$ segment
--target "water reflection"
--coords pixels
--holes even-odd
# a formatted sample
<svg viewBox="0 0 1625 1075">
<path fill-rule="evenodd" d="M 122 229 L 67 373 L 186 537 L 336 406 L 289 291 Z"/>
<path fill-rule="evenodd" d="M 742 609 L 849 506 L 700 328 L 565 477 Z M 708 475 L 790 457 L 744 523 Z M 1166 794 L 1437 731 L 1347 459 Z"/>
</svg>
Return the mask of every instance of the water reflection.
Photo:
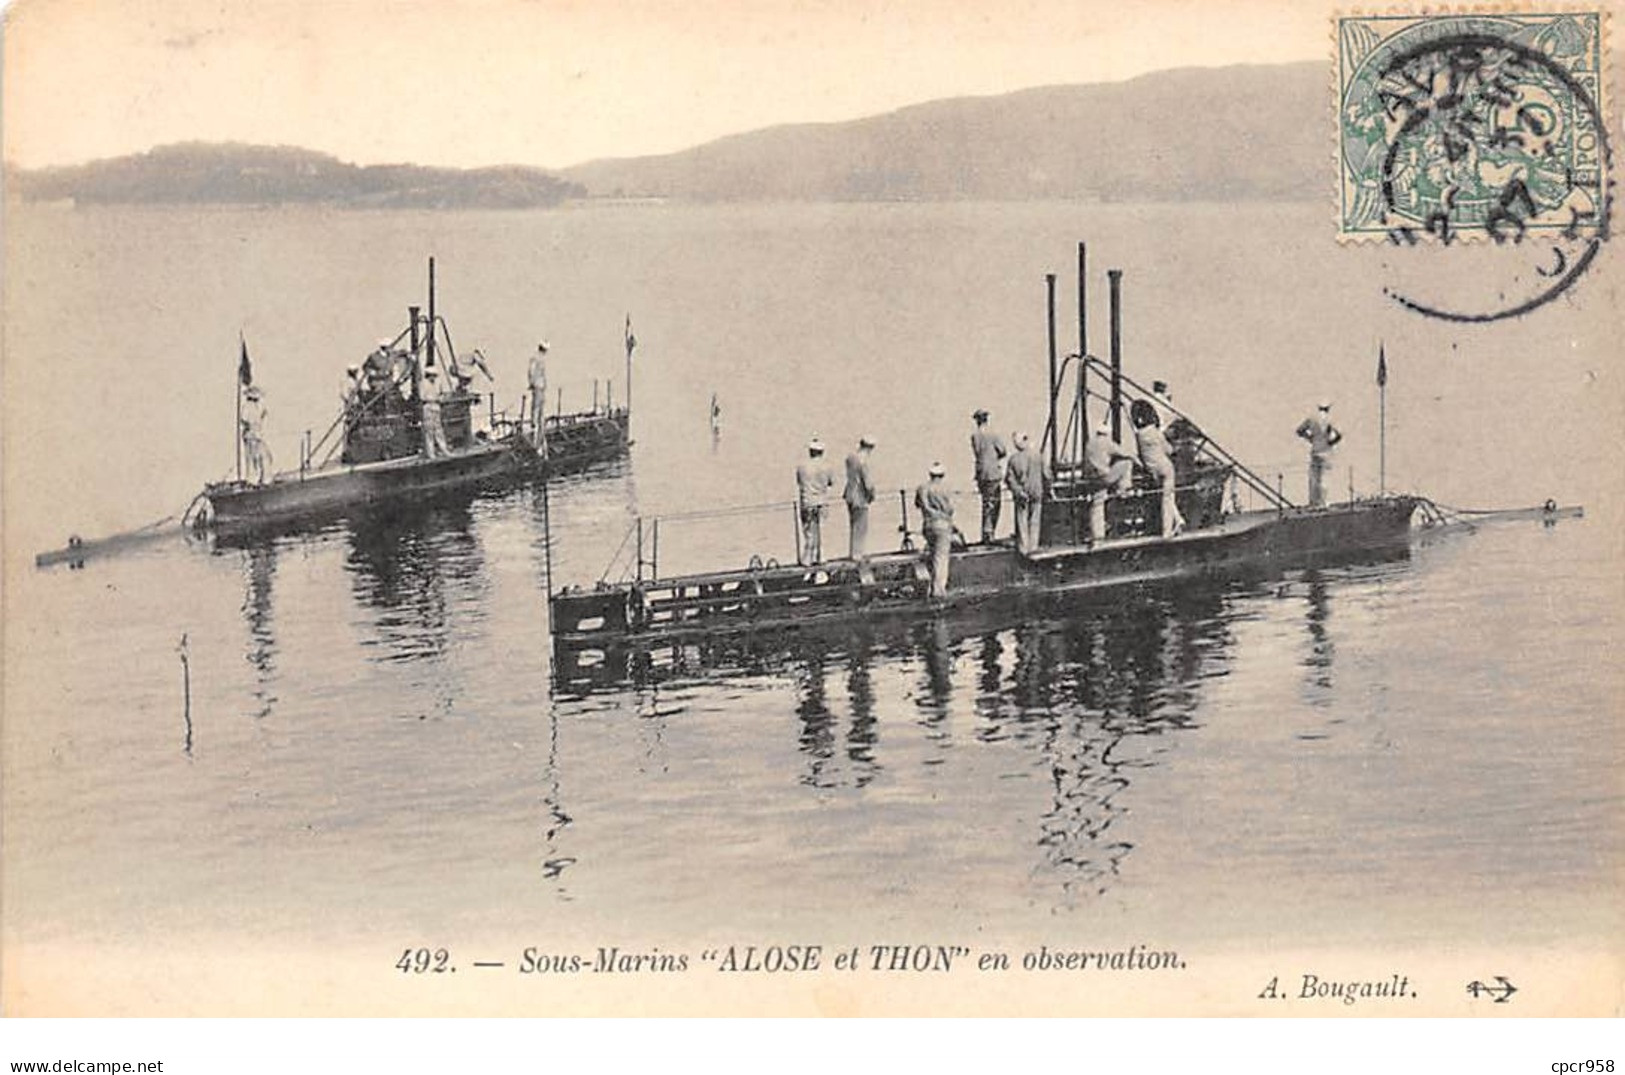
<svg viewBox="0 0 1625 1075">
<path fill-rule="evenodd" d="M 464 634 L 483 620 L 484 562 L 480 544 L 474 532 L 471 500 L 464 498 L 351 521 L 347 529 L 348 550 L 344 565 L 358 604 L 375 612 L 366 625 L 374 632 L 361 643 L 375 648 L 381 661 L 444 659 L 454 634 Z"/>
<path fill-rule="evenodd" d="M 808 639 L 797 649 L 789 669 L 796 685 L 795 713 L 799 721 L 798 747 L 807 761 L 800 780 L 803 785 L 823 789 L 842 787 L 863 788 L 872 782 L 879 770 L 875 751 L 880 741 L 872 667 L 875 657 L 871 633 L 859 630 L 850 635 L 845 653 L 825 639 Z M 843 732 L 840 707 L 830 699 L 831 682 L 843 677 L 849 714 Z"/>
<path fill-rule="evenodd" d="M 1333 685 L 1333 663 L 1335 655 L 1335 646 L 1328 628 L 1328 622 L 1331 613 L 1327 582 L 1320 572 L 1312 570 L 1305 574 L 1307 610 L 1305 616 L 1305 623 L 1310 643 L 1301 664 L 1306 669 L 1305 686 L 1306 699 L 1312 706 L 1323 707 L 1330 704 Z"/>
<path fill-rule="evenodd" d="M 861 788 L 872 782 L 878 770 L 874 752 L 880 741 L 875 705 L 876 697 L 870 666 L 873 656 L 872 642 L 866 632 L 859 632 L 854 639 L 847 661 L 847 694 L 851 710 L 851 721 L 847 735 L 847 756 L 853 767 L 853 786 Z"/>
<path fill-rule="evenodd" d="M 924 721 L 940 736 L 946 736 L 945 721 L 953 694 L 952 674 L 954 662 L 947 617 L 937 617 L 917 628 L 914 636 L 916 649 L 921 655 L 924 673 L 916 703 L 924 712 Z"/>
<path fill-rule="evenodd" d="M 975 652 L 977 742 L 990 745 L 1017 744 L 1043 775 L 1047 798 L 1034 839 L 1046 873 L 1057 879 L 1063 892 L 1103 893 L 1134 846 L 1112 832 L 1125 809 L 1119 801 L 1137 771 L 1153 769 L 1170 733 L 1192 730 L 1203 679 L 1222 673 L 1223 652 L 1230 643 L 1227 593 L 1222 587 L 1180 588 L 1098 596 L 1052 608 L 1017 625 L 971 637 L 958 648 Z M 951 666 L 939 629 L 926 637 L 937 652 L 925 654 L 927 666 L 940 671 Z"/>
<path fill-rule="evenodd" d="M 557 882 L 556 893 L 563 899 L 571 899 L 561 878 L 565 870 L 577 860 L 563 851 L 561 837 L 574 820 L 565 809 L 563 803 L 561 768 L 559 762 L 559 714 L 550 707 L 549 714 L 549 740 L 546 771 L 547 789 L 542 800 L 547 814 L 543 836 L 544 850 L 542 865 L 543 878 Z"/>
<path fill-rule="evenodd" d="M 802 778 L 803 783 L 815 786 L 830 786 L 826 777 L 826 769 L 836 750 L 835 718 L 828 705 L 825 678 L 825 655 L 820 649 L 810 648 L 796 670 L 798 703 L 795 712 L 801 723 L 800 749 L 808 758 L 807 772 Z"/>
<path fill-rule="evenodd" d="M 277 701 L 274 689 L 277 650 L 274 629 L 273 587 L 278 552 L 273 541 L 244 547 L 245 593 L 242 609 L 248 632 L 246 659 L 255 670 L 254 683 L 251 693 L 256 708 L 251 715 L 257 719 L 269 717 Z"/>
<path fill-rule="evenodd" d="M 680 684 L 691 693 L 719 680 L 778 676 L 793 686 L 797 750 L 804 764 L 799 783 L 813 788 L 866 788 L 891 765 L 946 765 L 958 714 L 968 711 L 974 724 L 972 748 L 1000 751 L 1003 779 L 1042 774 L 1042 800 L 1033 806 L 1035 870 L 1058 881 L 1063 894 L 1093 895 L 1106 891 L 1135 845 L 1117 832 L 1132 784 L 1158 769 L 1162 756 L 1199 728 L 1196 716 L 1206 680 L 1226 674 L 1234 601 L 1245 591 L 1235 584 L 1187 582 L 1178 587 L 1152 587 L 938 614 L 920 622 L 865 623 L 838 629 L 722 637 L 610 654 L 589 672 L 601 677 L 599 689 L 620 685 Z M 917 735 L 900 735 L 890 754 L 880 714 L 897 712 L 893 700 L 876 696 L 879 673 L 912 703 Z"/>
</svg>

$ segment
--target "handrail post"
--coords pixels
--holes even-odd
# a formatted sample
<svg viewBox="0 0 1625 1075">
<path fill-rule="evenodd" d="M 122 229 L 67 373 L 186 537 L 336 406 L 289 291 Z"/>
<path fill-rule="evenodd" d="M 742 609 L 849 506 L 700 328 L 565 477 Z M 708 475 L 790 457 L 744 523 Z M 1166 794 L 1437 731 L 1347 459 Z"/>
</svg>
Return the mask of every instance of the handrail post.
<svg viewBox="0 0 1625 1075">
<path fill-rule="evenodd" d="M 792 508 L 795 556 L 798 564 L 802 563 L 803 557 L 801 515 L 801 507 L 802 495 L 798 490 L 798 497 L 796 502 L 792 503 Z"/>
<path fill-rule="evenodd" d="M 1077 297 L 1079 338 L 1076 404 L 1079 436 L 1076 447 L 1075 462 L 1082 463 L 1083 449 L 1089 435 L 1086 400 L 1086 357 L 1088 353 L 1086 292 L 1086 243 L 1079 241 L 1078 248 Z"/>
<path fill-rule="evenodd" d="M 1059 440 L 1061 433 L 1057 420 L 1057 398 L 1059 390 L 1057 365 L 1056 314 L 1056 274 L 1045 274 L 1047 297 L 1048 357 L 1048 376 L 1049 388 L 1048 399 L 1050 439 L 1050 463 L 1052 472 L 1058 463 Z"/>
<path fill-rule="evenodd" d="M 1121 443 L 1122 373 L 1121 344 L 1121 279 L 1123 274 L 1121 269 L 1108 269 L 1109 291 L 1109 313 L 1111 384 L 1111 415 L 1113 439 Z"/>
<path fill-rule="evenodd" d="M 548 482 L 544 479 L 541 483 L 541 489 L 543 513 L 545 587 L 550 599 L 553 593 L 552 580 L 553 541 L 551 531 L 550 504 L 548 488 Z M 550 620 L 549 630 L 553 629 Z"/>
</svg>

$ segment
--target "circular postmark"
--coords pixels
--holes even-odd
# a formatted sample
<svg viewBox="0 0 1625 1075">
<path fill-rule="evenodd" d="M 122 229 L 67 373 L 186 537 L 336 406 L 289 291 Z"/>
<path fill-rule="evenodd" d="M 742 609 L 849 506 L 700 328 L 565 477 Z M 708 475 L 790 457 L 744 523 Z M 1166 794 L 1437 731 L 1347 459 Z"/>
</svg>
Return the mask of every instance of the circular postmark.
<svg viewBox="0 0 1625 1075">
<path fill-rule="evenodd" d="M 1610 146 L 1595 91 L 1587 86 L 1593 71 L 1573 58 L 1595 44 L 1560 22 L 1531 35 L 1524 26 L 1481 16 L 1432 21 L 1423 32 L 1392 38 L 1366 56 L 1343 101 L 1344 167 L 1371 197 L 1368 211 L 1396 249 L 1389 261 L 1393 277 L 1384 292 L 1415 313 L 1456 321 L 1483 322 L 1522 315 L 1565 293 L 1590 268 L 1608 234 L 1611 207 Z"/>
</svg>

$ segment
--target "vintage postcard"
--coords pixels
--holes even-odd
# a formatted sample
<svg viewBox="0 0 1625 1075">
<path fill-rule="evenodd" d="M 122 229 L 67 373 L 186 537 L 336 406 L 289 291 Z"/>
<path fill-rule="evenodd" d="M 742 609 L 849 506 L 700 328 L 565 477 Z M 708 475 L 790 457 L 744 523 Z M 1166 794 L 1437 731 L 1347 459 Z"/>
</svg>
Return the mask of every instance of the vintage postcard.
<svg viewBox="0 0 1625 1075">
<path fill-rule="evenodd" d="M 1517 1018 L 1620 1015 L 1625 984 L 1625 796 L 1621 272 L 1613 221 L 1619 115 L 1609 6 L 1343 11 L 1315 4 L 905 3 L 239 2 L 20 0 L 4 11 L 4 871 L 0 871 L 0 1000 L 11 1015 L 964 1015 Z"/>
</svg>

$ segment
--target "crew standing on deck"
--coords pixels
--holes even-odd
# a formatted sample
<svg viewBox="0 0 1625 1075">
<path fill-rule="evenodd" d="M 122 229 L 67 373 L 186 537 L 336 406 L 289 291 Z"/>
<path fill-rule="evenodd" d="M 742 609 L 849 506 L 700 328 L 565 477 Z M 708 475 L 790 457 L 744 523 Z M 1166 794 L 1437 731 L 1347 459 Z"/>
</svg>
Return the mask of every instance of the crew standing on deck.
<svg viewBox="0 0 1625 1075">
<path fill-rule="evenodd" d="M 954 530 L 953 517 L 954 511 L 950 492 L 943 481 L 946 472 L 941 462 L 933 463 L 929 471 L 929 480 L 916 489 L 915 504 L 922 516 L 922 527 L 929 551 L 931 580 L 930 593 L 933 598 L 945 597 L 948 583 Z"/>
<path fill-rule="evenodd" d="M 1308 485 L 1310 507 L 1322 507 L 1326 504 L 1324 482 L 1325 474 L 1330 470 L 1332 451 L 1342 439 L 1342 433 L 1332 425 L 1329 412 L 1331 407 L 1330 401 L 1322 401 L 1317 408 L 1317 412 L 1304 420 L 1296 430 L 1296 435 L 1310 442 L 1310 455 Z"/>
<path fill-rule="evenodd" d="M 423 451 L 426 458 L 436 459 L 450 454 L 441 418 L 440 392 L 436 368 L 430 367 L 423 372 L 423 397 L 421 401 L 421 422 L 424 445 Z"/>
<path fill-rule="evenodd" d="M 1041 531 L 1041 516 L 1044 497 L 1052 478 L 1048 463 L 1039 452 L 1032 448 L 1029 436 L 1024 432 L 1017 432 L 1013 440 L 1016 451 L 1008 462 L 1006 480 L 1012 494 L 1016 545 L 1019 552 L 1029 554 L 1038 547 Z"/>
<path fill-rule="evenodd" d="M 343 407 L 347 413 L 357 408 L 365 401 L 365 379 L 360 366 L 356 365 L 349 365 L 346 370 L 346 379 L 342 394 Z"/>
<path fill-rule="evenodd" d="M 972 416 L 977 428 L 970 437 L 975 463 L 975 476 L 981 499 L 981 541 L 986 544 L 993 541 L 997 530 L 1000 516 L 1002 494 L 1003 462 L 1009 452 L 1003 440 L 986 428 L 990 413 L 984 409 L 977 409 Z"/>
<path fill-rule="evenodd" d="M 365 398 L 380 400 L 381 409 L 392 410 L 390 401 L 399 399 L 399 392 L 393 378 L 394 357 L 392 339 L 380 338 L 376 348 L 366 358 L 363 371 L 363 385 Z"/>
<path fill-rule="evenodd" d="M 1175 416 L 1171 396 L 1171 390 L 1168 382 L 1159 379 L 1153 381 L 1150 401 L 1157 410 L 1162 425 L 1165 429 L 1167 425 Z"/>
<path fill-rule="evenodd" d="M 1131 492 L 1133 487 L 1133 469 L 1137 456 L 1124 451 L 1112 434 L 1112 421 L 1109 415 L 1101 419 L 1085 448 L 1085 459 L 1092 482 L 1100 487 L 1091 494 L 1090 527 L 1089 534 L 1092 541 L 1102 541 L 1107 537 L 1106 502 L 1111 494 L 1123 495 Z"/>
<path fill-rule="evenodd" d="M 261 391 L 257 386 L 251 385 L 245 390 L 244 397 L 246 405 L 242 413 L 242 437 L 246 464 L 255 474 L 256 484 L 265 484 L 267 471 L 272 465 L 272 457 L 264 436 L 264 428 L 267 415 Z"/>
<path fill-rule="evenodd" d="M 1169 445 L 1160 428 L 1160 422 L 1155 406 L 1142 399 L 1137 399 L 1131 407 L 1131 412 L 1141 464 L 1158 482 L 1161 492 L 1161 517 L 1160 534 L 1165 537 L 1175 536 L 1184 529 L 1185 522 L 1177 506 L 1177 477 Z"/>
<path fill-rule="evenodd" d="M 868 435 L 859 438 L 856 450 L 847 456 L 845 461 L 846 481 L 843 494 L 849 517 L 849 556 L 859 566 L 860 576 L 866 572 L 867 556 L 866 547 L 869 506 L 875 501 L 875 491 L 869 467 L 869 457 L 876 444 Z"/>
<path fill-rule="evenodd" d="M 815 434 L 808 444 L 808 460 L 797 467 L 798 508 L 802 531 L 801 564 L 812 565 L 821 562 L 821 525 L 825 512 L 828 494 L 834 484 L 834 477 L 823 457 L 825 447 Z"/>
<path fill-rule="evenodd" d="M 549 348 L 547 341 L 541 341 L 530 361 L 528 372 L 528 384 L 531 397 L 534 445 L 545 459 L 547 452 L 547 447 L 545 435 L 545 415 L 547 384 L 546 358 Z"/>
</svg>

